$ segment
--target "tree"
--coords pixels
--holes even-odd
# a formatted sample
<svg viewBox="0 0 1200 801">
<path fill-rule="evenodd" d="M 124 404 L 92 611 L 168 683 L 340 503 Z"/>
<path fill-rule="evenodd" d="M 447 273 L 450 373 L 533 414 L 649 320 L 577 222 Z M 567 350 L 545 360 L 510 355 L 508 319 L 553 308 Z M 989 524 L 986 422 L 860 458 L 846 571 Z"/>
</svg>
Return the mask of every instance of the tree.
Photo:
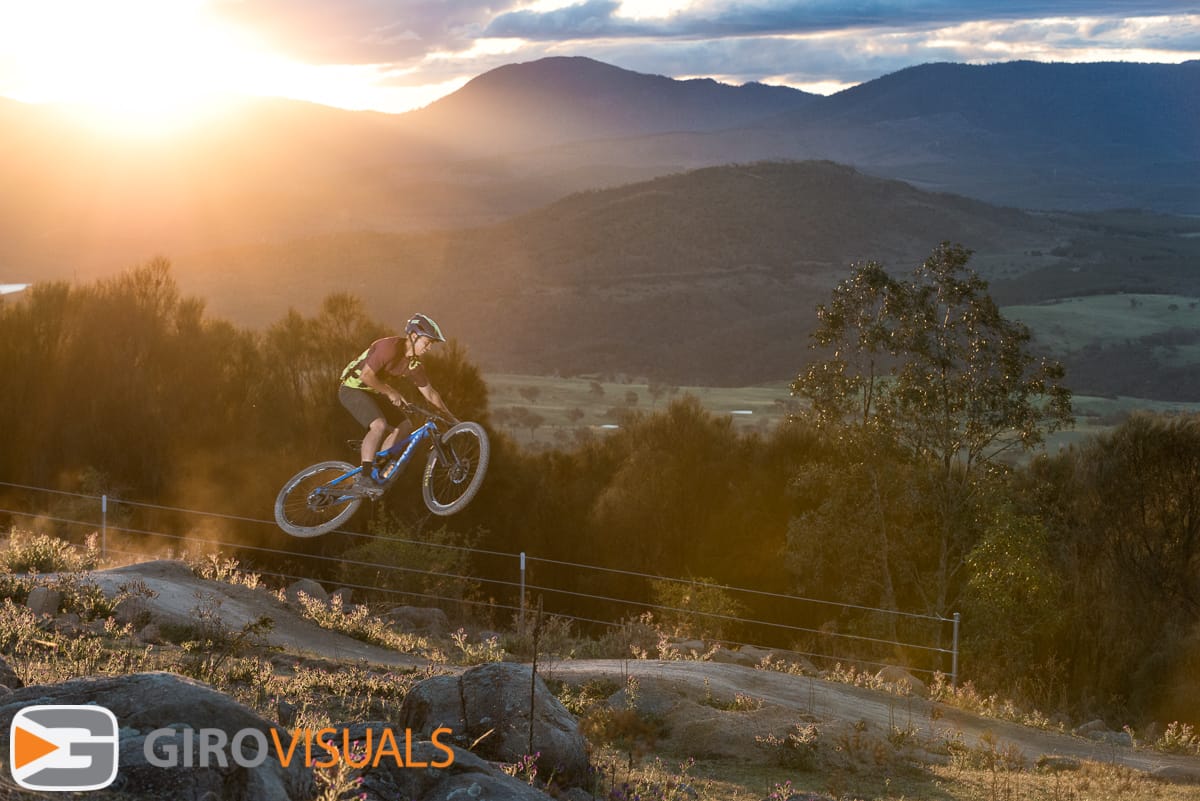
<svg viewBox="0 0 1200 801">
<path fill-rule="evenodd" d="M 833 349 L 832 357 L 814 362 L 792 385 L 793 394 L 809 400 L 818 422 L 845 422 L 853 417 L 860 424 L 881 427 L 914 454 L 936 460 L 947 475 L 957 461 L 967 472 L 1015 448 L 1028 450 L 1043 443 L 1045 435 L 1071 423 L 1071 393 L 1062 383 L 1064 369 L 1056 362 L 1036 357 L 1030 349 L 1031 334 L 1025 325 L 1005 318 L 987 291 L 987 283 L 966 266 L 972 252 L 944 242 L 904 281 L 893 280 L 875 261 L 855 268 L 850 277 L 836 288 L 830 306 L 819 306 L 815 347 Z"/>
<path fill-rule="evenodd" d="M 875 455 L 895 448 L 917 468 L 920 503 L 930 524 L 905 531 L 908 547 L 923 549 L 920 572 L 932 588 L 924 602 L 928 612 L 947 613 L 974 537 L 973 503 L 977 488 L 1005 452 L 1039 446 L 1047 434 L 1071 422 L 1070 392 L 1061 383 L 1064 371 L 1058 363 L 1035 357 L 1030 348 L 1031 335 L 1024 325 L 1005 318 L 987 291 L 987 283 L 967 267 L 971 251 L 944 242 L 904 280 L 893 279 L 876 261 L 858 266 L 834 291 L 830 304 L 818 306 L 814 348 L 832 350 L 832 354 L 811 364 L 792 384 L 792 392 L 809 403 L 808 417 L 819 426 L 852 429 L 865 473 L 864 487 L 879 486 L 883 480 Z M 875 547 L 894 550 L 894 536 L 882 524 L 869 534 Z M 863 497 L 878 519 L 885 513 L 875 493 Z"/>
<path fill-rule="evenodd" d="M 1053 455 L 1034 460 L 1018 485 L 1029 505 L 1047 525 L 1055 571 L 1061 576 L 1063 627 L 1050 652 L 1064 669 L 1064 701 L 1087 714 L 1102 702 L 1114 714 L 1154 714 L 1158 719 L 1199 721 L 1200 693 L 1196 687 L 1194 666 L 1200 654 L 1200 418 L 1193 415 L 1160 416 L 1138 413 L 1111 431 Z"/>
<path fill-rule="evenodd" d="M 525 407 L 510 407 L 508 414 L 508 419 L 511 424 L 518 427 L 529 429 L 531 442 L 535 437 L 537 429 L 541 427 L 545 422 L 545 418 L 540 414 Z"/>
</svg>

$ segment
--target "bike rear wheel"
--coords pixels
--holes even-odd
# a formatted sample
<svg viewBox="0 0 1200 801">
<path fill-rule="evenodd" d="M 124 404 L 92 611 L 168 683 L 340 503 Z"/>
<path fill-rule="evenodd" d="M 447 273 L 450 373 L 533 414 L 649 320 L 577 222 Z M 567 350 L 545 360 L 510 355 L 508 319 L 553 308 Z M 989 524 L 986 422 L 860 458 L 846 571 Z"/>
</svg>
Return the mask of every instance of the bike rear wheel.
<svg viewBox="0 0 1200 801">
<path fill-rule="evenodd" d="M 345 461 L 326 461 L 306 468 L 295 475 L 281 489 L 276 499 L 274 508 L 276 522 L 283 531 L 295 537 L 314 537 L 330 532 L 347 522 L 362 503 L 362 498 L 337 491 L 322 492 L 322 488 L 355 468 Z M 352 480 L 347 479 L 338 485 L 349 491 Z"/>
<path fill-rule="evenodd" d="M 458 512 L 472 500 L 478 492 L 486 473 L 490 456 L 490 445 L 486 432 L 479 424 L 472 422 L 462 422 L 453 426 L 441 436 L 440 448 L 446 459 L 439 458 L 439 449 L 431 449 L 425 469 L 422 483 L 423 497 L 428 510 L 438 515 L 449 515 Z"/>
</svg>

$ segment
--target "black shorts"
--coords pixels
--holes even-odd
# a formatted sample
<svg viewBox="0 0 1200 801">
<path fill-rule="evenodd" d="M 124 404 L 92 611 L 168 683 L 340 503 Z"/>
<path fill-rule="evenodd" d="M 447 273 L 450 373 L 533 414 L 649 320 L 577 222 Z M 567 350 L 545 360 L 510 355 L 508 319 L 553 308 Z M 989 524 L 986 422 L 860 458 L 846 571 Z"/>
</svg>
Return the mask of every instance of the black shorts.
<svg viewBox="0 0 1200 801">
<path fill-rule="evenodd" d="M 378 394 L 340 384 L 338 392 L 339 401 L 364 428 L 368 428 L 375 419 L 382 418 L 392 427 L 406 427 L 410 425 L 407 417 L 401 409 L 395 406 Z"/>
</svg>

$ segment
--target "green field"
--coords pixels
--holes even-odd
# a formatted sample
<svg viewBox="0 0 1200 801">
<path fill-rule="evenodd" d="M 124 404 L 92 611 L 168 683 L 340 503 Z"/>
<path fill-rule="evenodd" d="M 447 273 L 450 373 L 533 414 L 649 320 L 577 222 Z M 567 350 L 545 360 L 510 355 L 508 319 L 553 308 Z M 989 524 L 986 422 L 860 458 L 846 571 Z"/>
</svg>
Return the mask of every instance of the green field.
<svg viewBox="0 0 1200 801">
<path fill-rule="evenodd" d="M 733 388 L 659 385 L 633 381 L 629 383 L 588 379 L 488 373 L 485 377 L 490 391 L 489 404 L 497 421 L 525 444 L 558 445 L 573 441 L 581 429 L 602 433 L 617 426 L 620 415 L 625 411 L 651 413 L 664 409 L 672 399 L 691 394 L 698 398 L 704 407 L 715 414 L 729 415 L 738 430 L 768 430 L 783 420 L 795 403 L 785 381 L 770 385 Z M 532 430 L 507 413 L 516 408 L 526 409 L 542 418 L 542 423 Z"/>
<path fill-rule="evenodd" d="M 646 383 L 603 382 L 587 379 L 508 374 L 486 374 L 490 394 L 490 406 L 498 424 L 524 445 L 547 448 L 569 446 L 585 431 L 601 434 L 617 428 L 618 409 L 650 413 L 664 409 L 671 399 L 689 394 L 698 398 L 704 407 L 715 414 L 730 415 L 736 430 L 767 432 L 784 420 L 789 409 L 797 408 L 785 382 L 762 386 L 740 387 L 689 387 L 667 388 L 655 399 Z M 1073 402 L 1077 425 L 1051 435 L 1046 447 L 1053 451 L 1112 429 L 1131 414 L 1141 411 L 1169 414 L 1200 413 L 1200 404 L 1150 400 L 1141 398 L 1076 395 Z M 505 414 L 513 408 L 524 408 L 541 417 L 543 421 L 533 430 Z"/>
<path fill-rule="evenodd" d="M 1065 354 L 1090 346 L 1104 346 L 1117 345 L 1171 332 L 1194 332 L 1200 338 L 1200 299 L 1193 296 L 1162 294 L 1127 294 L 1123 293 L 1069 298 L 1032 305 L 1009 306 L 1001 309 L 1006 316 L 1024 323 L 1034 332 L 1036 342 L 1056 354 Z M 1179 364 L 1200 363 L 1200 344 L 1176 346 L 1173 353 L 1155 355 L 1168 356 L 1171 362 Z"/>
</svg>

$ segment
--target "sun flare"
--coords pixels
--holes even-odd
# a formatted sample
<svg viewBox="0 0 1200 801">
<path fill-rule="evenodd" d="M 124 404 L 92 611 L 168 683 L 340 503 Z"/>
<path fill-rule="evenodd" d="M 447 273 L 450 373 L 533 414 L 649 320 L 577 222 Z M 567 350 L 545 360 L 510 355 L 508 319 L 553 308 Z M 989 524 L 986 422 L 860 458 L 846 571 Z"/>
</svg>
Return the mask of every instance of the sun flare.
<svg viewBox="0 0 1200 801">
<path fill-rule="evenodd" d="M 15 77 L 4 93 L 27 102 L 64 104 L 84 112 L 93 123 L 124 132 L 151 134 L 182 127 L 210 110 L 218 97 L 240 90 L 243 78 L 262 57 L 210 14 L 205 0 L 40 0 L 36 3 L 4 4 L 0 9 L 0 46 Z"/>
</svg>

